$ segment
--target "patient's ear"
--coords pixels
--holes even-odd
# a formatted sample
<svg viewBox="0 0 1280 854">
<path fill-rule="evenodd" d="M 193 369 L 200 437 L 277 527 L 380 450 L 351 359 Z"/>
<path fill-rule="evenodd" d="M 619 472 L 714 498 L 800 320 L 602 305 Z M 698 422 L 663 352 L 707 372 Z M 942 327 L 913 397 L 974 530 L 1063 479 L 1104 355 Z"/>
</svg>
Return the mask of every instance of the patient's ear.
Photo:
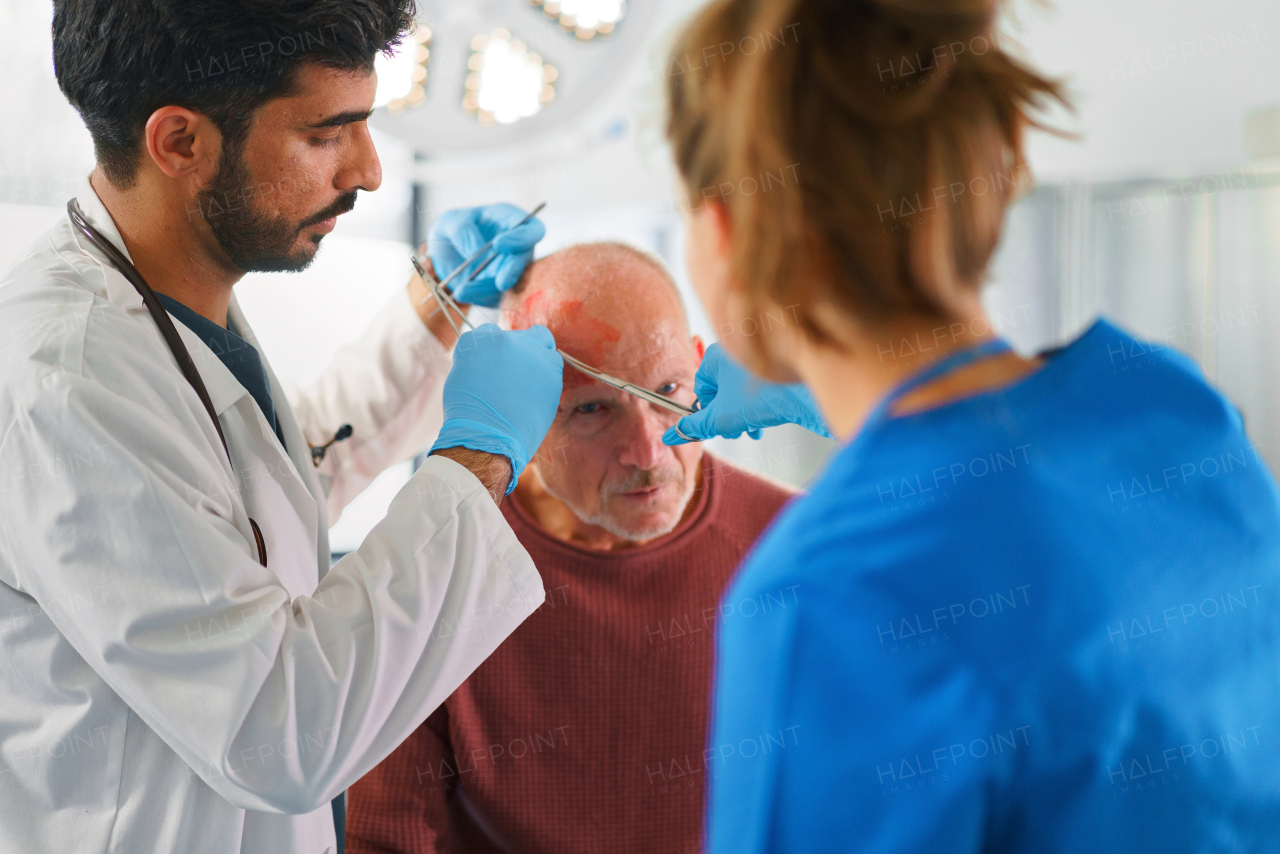
<svg viewBox="0 0 1280 854">
<path fill-rule="evenodd" d="M 692 336 L 691 342 L 697 359 L 700 364 L 704 356 L 706 348 L 704 343 L 700 337 L 696 334 Z"/>
</svg>

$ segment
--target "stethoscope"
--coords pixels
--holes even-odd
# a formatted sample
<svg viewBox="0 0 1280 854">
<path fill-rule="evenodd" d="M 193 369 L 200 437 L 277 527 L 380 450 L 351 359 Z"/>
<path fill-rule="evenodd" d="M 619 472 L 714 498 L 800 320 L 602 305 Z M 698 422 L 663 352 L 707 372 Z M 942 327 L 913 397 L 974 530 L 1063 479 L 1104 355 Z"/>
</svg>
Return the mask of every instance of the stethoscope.
<svg viewBox="0 0 1280 854">
<path fill-rule="evenodd" d="M 196 393 L 212 421 L 232 468 L 231 457 L 224 433 L 208 392 L 190 354 L 173 324 L 172 320 L 152 289 L 136 268 L 111 241 L 98 231 L 84 216 L 75 197 L 66 206 L 72 223 L 138 291 L 183 374 Z M 310 446 L 313 465 L 320 466 L 330 445 L 348 439 L 352 433 L 351 425 L 342 425 L 332 440 L 320 446 Z M 267 551 L 264 537 L 258 524 L 250 516 L 249 521 L 255 540 L 259 561 L 263 567 L 267 566 Z"/>
</svg>

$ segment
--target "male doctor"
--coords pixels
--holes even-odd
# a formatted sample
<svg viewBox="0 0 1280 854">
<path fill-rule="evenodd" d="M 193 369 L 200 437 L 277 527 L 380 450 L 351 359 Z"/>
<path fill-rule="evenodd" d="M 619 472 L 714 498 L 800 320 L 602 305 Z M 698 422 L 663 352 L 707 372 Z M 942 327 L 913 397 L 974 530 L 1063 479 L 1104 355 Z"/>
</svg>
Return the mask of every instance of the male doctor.
<svg viewBox="0 0 1280 854">
<path fill-rule="evenodd" d="M 92 131 L 98 163 L 77 194 L 87 228 L 64 219 L 0 281 L 0 852 L 304 852 L 318 854 L 338 848 L 330 800 L 391 753 L 544 598 L 539 576 L 497 507 L 553 421 L 563 366 L 546 329 L 514 334 L 485 327 L 455 343 L 416 280 L 308 391 L 288 394 L 263 360 L 231 289 L 247 270 L 302 270 L 359 190 L 377 190 L 381 173 L 366 124 L 375 92 L 374 56 L 401 37 L 413 21 L 411 0 L 315 0 L 305 3 L 257 3 L 246 0 L 56 0 L 53 47 L 60 86 Z M 359 549 L 329 568 L 328 521 L 380 471 L 433 442 L 433 452 Z M 504 207 L 453 214 L 435 248 L 439 273 L 521 215 Z M 503 256 L 460 297 L 487 301 L 514 282 L 543 229 L 536 221 L 499 241 Z M 156 293 L 207 389 L 207 408 L 123 268 L 132 266 Z M 355 431 L 314 466 L 308 445 L 323 445 L 346 423 Z"/>
</svg>

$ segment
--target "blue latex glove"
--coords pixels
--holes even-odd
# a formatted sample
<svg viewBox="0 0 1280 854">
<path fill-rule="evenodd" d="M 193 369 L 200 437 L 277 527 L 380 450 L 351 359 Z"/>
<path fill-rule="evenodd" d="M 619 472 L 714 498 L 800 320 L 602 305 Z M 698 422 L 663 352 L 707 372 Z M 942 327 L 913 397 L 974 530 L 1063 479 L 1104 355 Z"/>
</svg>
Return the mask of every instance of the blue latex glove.
<svg viewBox="0 0 1280 854">
<path fill-rule="evenodd" d="M 458 446 L 505 456 L 511 461 L 513 476 L 506 493 L 514 489 L 517 479 L 542 442 L 556 415 L 562 389 L 563 362 L 549 329 L 540 325 L 517 331 L 504 331 L 490 323 L 462 334 L 455 347 L 453 364 L 443 387 L 444 423 L 431 451 Z"/>
<path fill-rule="evenodd" d="M 719 344 L 713 344 L 706 352 L 695 377 L 695 391 L 702 407 L 699 412 L 682 418 L 662 436 L 666 445 L 686 444 L 686 440 L 676 432 L 676 428 L 692 440 L 699 441 L 714 437 L 738 438 L 744 431 L 754 439 L 759 439 L 763 428 L 789 423 L 796 423 L 822 436 L 832 438 L 810 393 L 803 384 L 780 384 L 760 380 L 731 358 Z"/>
<path fill-rule="evenodd" d="M 491 239 L 501 234 L 491 247 L 500 254 L 472 282 L 466 280 L 490 253 L 481 257 L 449 284 L 458 301 L 492 308 L 498 305 L 503 292 L 514 286 L 532 257 L 535 245 L 545 234 L 545 225 L 536 217 L 518 228 L 512 228 L 525 217 L 527 212 L 511 204 L 495 204 L 480 207 L 450 210 L 437 219 L 428 234 L 427 247 L 436 275 L 442 280 Z"/>
</svg>

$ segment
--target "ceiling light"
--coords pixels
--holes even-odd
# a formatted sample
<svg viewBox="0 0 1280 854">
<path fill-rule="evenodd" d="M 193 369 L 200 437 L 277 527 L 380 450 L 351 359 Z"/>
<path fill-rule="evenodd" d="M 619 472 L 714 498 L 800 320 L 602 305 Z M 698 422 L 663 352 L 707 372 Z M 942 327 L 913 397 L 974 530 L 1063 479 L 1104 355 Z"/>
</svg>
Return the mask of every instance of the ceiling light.
<svg viewBox="0 0 1280 854">
<path fill-rule="evenodd" d="M 547 17 L 557 20 L 563 29 L 574 34 L 580 40 L 587 41 L 610 33 L 625 14 L 625 0 L 530 0 L 531 4 L 541 8 Z"/>
<path fill-rule="evenodd" d="M 416 106 L 424 101 L 432 35 L 431 30 L 425 26 L 417 25 L 411 38 L 405 38 L 389 57 L 379 53 L 375 58 L 375 66 L 378 76 L 374 107 L 386 106 L 390 113 L 398 113 L 408 106 Z"/>
<path fill-rule="evenodd" d="M 554 98 L 555 92 L 553 84 L 557 76 L 555 68 L 543 62 L 538 54 L 530 53 L 522 42 L 512 38 L 507 30 L 498 28 L 489 35 L 476 35 L 471 42 L 472 53 L 469 60 L 463 102 L 464 109 L 476 114 L 481 124 L 490 125 L 496 123 L 509 124 L 534 114 Z"/>
</svg>

